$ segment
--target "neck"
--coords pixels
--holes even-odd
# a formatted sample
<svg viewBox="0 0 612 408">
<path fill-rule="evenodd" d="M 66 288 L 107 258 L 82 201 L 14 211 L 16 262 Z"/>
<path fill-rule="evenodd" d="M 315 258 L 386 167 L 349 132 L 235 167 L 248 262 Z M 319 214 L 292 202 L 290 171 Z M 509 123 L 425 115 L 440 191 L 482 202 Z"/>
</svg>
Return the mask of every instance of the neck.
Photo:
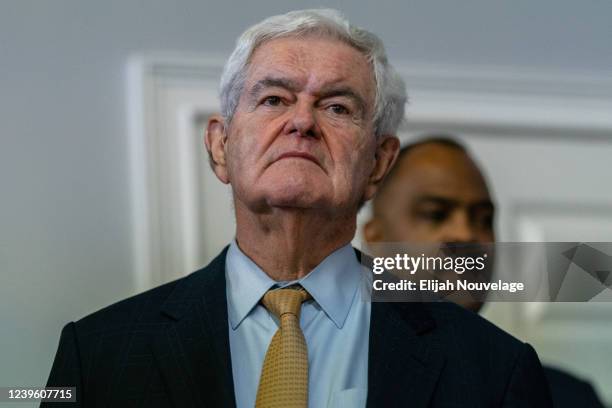
<svg viewBox="0 0 612 408">
<path fill-rule="evenodd" d="M 306 275 L 334 251 L 350 242 L 355 234 L 356 226 L 356 212 L 342 216 L 325 214 L 318 210 L 287 208 L 274 208 L 265 213 L 254 213 L 236 202 L 236 218 L 237 222 L 236 239 L 241 250 L 275 281 L 287 281 L 299 279 Z"/>
</svg>

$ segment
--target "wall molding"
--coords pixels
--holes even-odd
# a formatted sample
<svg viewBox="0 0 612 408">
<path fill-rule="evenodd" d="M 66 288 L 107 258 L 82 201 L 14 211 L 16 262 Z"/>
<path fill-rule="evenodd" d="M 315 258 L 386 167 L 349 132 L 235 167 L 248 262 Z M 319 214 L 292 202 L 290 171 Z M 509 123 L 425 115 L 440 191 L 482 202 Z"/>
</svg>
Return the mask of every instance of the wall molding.
<svg viewBox="0 0 612 408">
<path fill-rule="evenodd" d="M 226 56 L 219 54 L 194 54 L 157 52 L 131 57 L 127 65 L 128 126 L 132 201 L 134 272 L 135 289 L 140 291 L 186 272 L 180 260 L 187 236 L 196 236 L 198 231 L 185 232 L 185 222 L 169 227 L 168 219 L 184 220 L 193 215 L 193 205 L 183 201 L 193 199 L 188 186 L 181 186 L 181 177 L 194 180 L 194 172 L 201 170 L 190 155 L 186 160 L 184 133 L 192 131 L 186 123 L 218 109 L 217 95 L 218 83 Z M 494 137 L 538 135 L 542 137 L 584 139 L 612 140 L 612 76 L 607 73 L 565 73 L 502 67 L 441 66 L 401 61 L 395 65 L 407 84 L 410 100 L 407 109 L 407 120 L 401 130 L 405 135 L 430 130 L 480 133 Z M 200 243 L 192 241 L 187 247 L 194 249 Z M 183 94 L 188 100 L 180 100 Z"/>
</svg>

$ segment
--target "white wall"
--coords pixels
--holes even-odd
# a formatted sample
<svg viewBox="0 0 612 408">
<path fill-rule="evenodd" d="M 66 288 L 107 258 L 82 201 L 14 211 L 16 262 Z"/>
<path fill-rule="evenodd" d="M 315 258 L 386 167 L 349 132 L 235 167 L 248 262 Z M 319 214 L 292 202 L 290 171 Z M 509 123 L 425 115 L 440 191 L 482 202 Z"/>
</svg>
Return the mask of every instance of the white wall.
<svg viewBox="0 0 612 408">
<path fill-rule="evenodd" d="M 296 8 L 319 6 L 321 2 L 284 2 L 126 1 L 83 2 L 79 1 L 19 1 L 0 2 L 0 324 L 0 385 L 42 385 L 48 373 L 62 324 L 133 293 L 130 218 L 125 68 L 129 55 L 157 50 L 228 53 L 241 30 L 265 16 Z M 445 0 L 436 2 L 422 0 L 405 2 L 379 1 L 360 4 L 340 0 L 327 4 L 344 10 L 354 21 L 378 33 L 386 43 L 392 59 L 431 64 L 506 66 L 570 72 L 612 72 L 612 54 L 610 50 L 612 1 L 521 1 L 506 2 Z"/>
</svg>

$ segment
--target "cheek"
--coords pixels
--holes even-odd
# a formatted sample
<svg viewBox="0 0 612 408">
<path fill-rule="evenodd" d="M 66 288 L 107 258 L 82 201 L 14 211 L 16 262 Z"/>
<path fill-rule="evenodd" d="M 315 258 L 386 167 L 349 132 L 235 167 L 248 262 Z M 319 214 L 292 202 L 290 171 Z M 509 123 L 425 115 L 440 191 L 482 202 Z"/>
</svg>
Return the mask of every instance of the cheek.
<svg viewBox="0 0 612 408">
<path fill-rule="evenodd" d="M 236 129 L 240 129 L 234 134 L 238 152 L 242 154 L 241 158 L 245 158 L 251 162 L 256 162 L 269 151 L 278 141 L 284 137 L 282 133 L 287 121 L 285 116 L 266 117 L 259 114 L 252 113 L 247 115 L 241 119 L 240 123 L 236 125 Z"/>
<path fill-rule="evenodd" d="M 247 128 L 237 132 L 232 133 L 228 138 L 227 152 L 228 154 L 228 167 L 231 175 L 240 175 L 240 177 L 248 177 L 252 172 L 253 167 L 256 160 L 260 155 L 258 142 L 258 138 L 250 136 L 259 134 L 256 129 Z"/>
<path fill-rule="evenodd" d="M 232 181 L 234 181 L 241 178 L 239 176 L 242 172 L 242 165 L 244 161 L 236 159 L 240 157 L 244 157 L 242 153 L 242 146 L 236 138 L 227 145 L 227 163 L 228 173 Z"/>
<path fill-rule="evenodd" d="M 391 242 L 411 242 L 415 241 L 415 236 L 423 235 L 415 231 L 415 227 L 411 221 L 408 215 L 402 212 L 397 203 L 390 202 L 385 210 L 386 214 L 384 225 L 383 224 L 385 240 Z"/>
<path fill-rule="evenodd" d="M 402 216 L 398 222 L 402 229 L 404 241 L 431 243 L 441 242 L 442 238 L 442 228 L 438 225 L 412 216 L 408 214 Z"/>
<path fill-rule="evenodd" d="M 495 240 L 495 236 L 494 232 L 490 230 L 485 230 L 487 231 L 483 231 L 479 234 L 477 239 L 479 242 L 486 243 L 494 242 Z"/>
<path fill-rule="evenodd" d="M 347 174 L 347 178 L 352 181 L 353 186 L 365 187 L 365 186 L 374 167 L 374 151 L 370 145 L 352 143 L 345 143 L 342 147 L 343 152 L 341 160 L 347 164 L 344 168 Z"/>
</svg>

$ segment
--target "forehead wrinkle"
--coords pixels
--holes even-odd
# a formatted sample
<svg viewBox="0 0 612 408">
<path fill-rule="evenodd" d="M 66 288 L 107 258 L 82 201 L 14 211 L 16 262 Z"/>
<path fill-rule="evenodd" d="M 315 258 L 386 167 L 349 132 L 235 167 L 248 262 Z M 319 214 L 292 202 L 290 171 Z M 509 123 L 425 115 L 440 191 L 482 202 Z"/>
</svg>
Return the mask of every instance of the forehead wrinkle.
<svg viewBox="0 0 612 408">
<path fill-rule="evenodd" d="M 330 60 L 324 55 L 319 58 L 314 58 L 307 52 L 305 53 L 301 50 L 311 44 L 300 44 L 306 39 L 302 38 L 280 38 L 258 46 L 250 59 L 250 68 L 256 73 L 262 69 L 272 71 L 276 71 L 282 76 L 286 76 L 291 73 L 304 78 L 307 83 L 311 84 L 313 80 L 319 78 L 313 78 L 311 72 L 313 70 L 321 71 L 327 75 L 334 75 L 329 79 L 324 79 L 325 83 L 319 84 L 314 83 L 320 87 L 328 86 L 330 84 L 347 81 L 354 77 L 355 65 L 337 64 L 337 60 Z M 329 41 L 333 43 L 338 42 L 357 54 L 360 61 L 365 63 L 365 67 L 368 74 L 368 81 L 367 88 L 375 89 L 375 79 L 372 64 L 359 50 L 337 39 L 330 39 L 324 37 L 320 40 Z M 299 43 L 283 53 L 275 55 L 280 57 L 274 61 L 274 66 L 269 66 L 270 62 L 268 58 L 261 60 L 261 53 L 271 52 L 269 47 L 276 48 L 281 41 L 296 41 Z M 314 40 L 317 41 L 319 38 L 315 36 Z M 352 58 L 352 56 L 348 57 L 345 54 L 345 58 Z M 281 51 L 286 50 L 282 47 Z"/>
<path fill-rule="evenodd" d="M 269 75 L 255 82 L 255 83 L 251 88 L 249 92 L 250 95 L 256 95 L 264 89 L 272 87 L 277 87 L 286 89 L 293 92 L 297 92 L 301 87 L 300 82 L 290 78 L 279 76 Z"/>
<path fill-rule="evenodd" d="M 321 90 L 332 89 L 336 87 L 341 88 L 349 88 L 354 91 L 361 87 L 365 93 L 374 86 L 373 77 L 369 71 L 368 72 L 366 83 L 361 79 L 359 79 L 353 70 L 341 69 L 337 66 L 331 67 L 322 70 L 326 75 L 328 77 L 319 78 L 315 77 L 311 74 L 309 74 L 307 82 L 309 86 L 316 86 Z"/>
</svg>

